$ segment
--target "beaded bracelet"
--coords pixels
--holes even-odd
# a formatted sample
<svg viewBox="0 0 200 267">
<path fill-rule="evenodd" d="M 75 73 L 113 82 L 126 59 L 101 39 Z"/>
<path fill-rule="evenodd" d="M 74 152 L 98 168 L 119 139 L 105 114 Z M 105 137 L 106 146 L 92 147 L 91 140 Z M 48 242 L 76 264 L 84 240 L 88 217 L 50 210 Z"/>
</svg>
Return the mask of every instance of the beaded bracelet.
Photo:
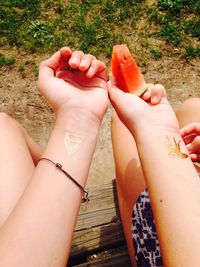
<svg viewBox="0 0 200 267">
<path fill-rule="evenodd" d="M 54 166 L 66 175 L 64 176 L 66 176 L 76 185 L 82 190 L 83 194 L 82 198 L 82 202 L 88 202 L 89 200 L 88 196 L 88 192 L 84 190 L 84 188 L 69 174 L 63 169 L 61 164 L 60 163 L 56 163 L 51 160 L 47 158 L 40 158 L 38 161 L 38 162 L 42 160 L 45 160 L 53 164 L 54 165 L 56 165 Z"/>
</svg>

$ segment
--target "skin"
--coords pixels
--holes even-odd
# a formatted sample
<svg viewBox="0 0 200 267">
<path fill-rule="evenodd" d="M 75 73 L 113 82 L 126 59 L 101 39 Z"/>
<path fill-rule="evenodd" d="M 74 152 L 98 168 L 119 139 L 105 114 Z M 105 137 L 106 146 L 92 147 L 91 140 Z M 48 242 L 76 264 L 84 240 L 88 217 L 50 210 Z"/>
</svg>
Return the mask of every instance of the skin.
<svg viewBox="0 0 200 267">
<path fill-rule="evenodd" d="M 1 166 L 0 191 L 2 209 L 0 209 L 0 266 L 66 266 L 70 250 L 72 237 L 81 201 L 82 192 L 74 184 L 55 168 L 47 162 L 41 161 L 35 168 L 35 164 L 40 157 L 45 157 L 62 164 L 63 168 L 67 171 L 84 187 L 86 182 L 100 127 L 103 117 L 107 109 L 108 103 L 106 68 L 104 63 L 89 55 L 85 55 L 80 51 L 72 51 L 66 46 L 47 60 L 41 63 L 38 83 L 41 93 L 53 108 L 56 114 L 56 123 L 45 151 L 41 151 L 19 125 L 5 114 L 0 114 L 1 133 Z M 187 264 L 199 264 L 199 217 L 195 215 L 199 213 L 199 181 L 195 170 L 190 159 L 169 158 L 165 143 L 166 135 L 177 143 L 182 139 L 178 130 L 178 123 L 174 114 L 163 94 L 163 88 L 153 86 L 149 91 L 145 93 L 142 100 L 132 95 L 123 93 L 109 84 L 109 97 L 119 117 L 131 134 L 133 142 L 133 147 L 139 154 L 135 153 L 137 164 L 142 164 L 142 170 L 139 166 L 136 177 L 144 177 L 142 186 L 138 182 L 137 194 L 146 184 L 149 190 L 162 252 L 166 266 L 190 266 Z M 81 137 L 82 143 L 72 155 L 68 155 L 65 143 L 66 132 L 71 132 L 75 136 Z M 135 201 L 137 193 L 131 199 L 131 191 L 127 191 L 127 199 L 123 198 L 125 181 L 118 185 L 120 205 L 126 207 L 129 200 Z M 186 147 L 182 146 L 180 151 L 186 151 Z M 166 174 L 166 163 L 170 171 Z M 193 240 L 192 248 L 188 238 Z M 142 116 L 143 120 L 138 121 L 138 116 Z M 128 149 L 127 156 L 133 152 Z M 123 216 L 123 223 L 126 222 Z M 157 167 L 152 169 L 152 165 Z M 175 216 L 178 212 L 179 216 Z M 189 222 L 186 218 L 190 218 Z"/>
<path fill-rule="evenodd" d="M 19 199 L 13 208 L 0 229 L 0 266 L 66 266 L 69 255 L 73 233 L 81 201 L 82 191 L 52 165 L 44 161 L 40 161 L 35 170 L 32 158 L 24 140 L 22 140 L 20 149 L 26 149 L 26 153 L 21 153 L 25 157 L 29 155 L 27 162 L 22 159 L 23 171 L 20 175 L 20 179 L 27 179 L 25 188 L 18 194 Z M 89 55 L 85 55 L 80 51 L 72 51 L 67 47 L 62 49 L 40 65 L 38 85 L 41 93 L 51 105 L 56 114 L 56 123 L 46 148 L 40 157 L 45 157 L 61 164 L 66 171 L 84 187 L 86 182 L 102 119 L 107 109 L 108 101 L 105 64 Z M 71 156 L 68 156 L 65 145 L 65 137 L 67 131 L 82 137 L 83 142 L 79 149 Z M 11 162 L 19 163 L 18 156 Z M 8 174 L 8 169 L 4 174 L 5 180 Z M 19 148 L 17 148 L 16 155 L 20 153 Z M 14 142 L 13 146 L 17 144 Z"/>
<path fill-rule="evenodd" d="M 183 138 L 185 143 L 190 154 L 191 159 L 195 162 L 196 161 L 200 161 L 200 153 L 199 155 L 200 147 L 200 123 L 191 123 L 181 129 L 180 133 Z"/>
<path fill-rule="evenodd" d="M 139 195 L 146 187 L 142 168 L 136 145 L 135 140 L 128 129 L 126 127 L 120 120 L 116 113 L 114 113 L 112 118 L 111 129 L 112 141 L 115 164 L 118 199 L 122 223 L 129 253 L 129 256 L 133 266 L 136 266 L 135 255 L 134 247 L 133 246 L 131 229 L 132 225 L 132 211 L 133 207 L 136 202 Z M 167 96 L 165 90 L 163 86 L 159 84 L 154 85 L 152 84 L 148 84 L 148 89 L 146 93 L 142 95 L 142 99 L 154 105 L 158 104 L 163 96 Z M 112 76 L 110 82 L 110 86 L 114 86 L 115 82 Z"/>
<path fill-rule="evenodd" d="M 168 151 L 166 145 L 166 137 L 181 143 L 181 151 L 187 154 L 187 150 L 181 137 L 179 131 L 179 125 L 175 115 L 164 95 L 161 98 L 157 103 L 147 103 L 133 95 L 125 93 L 116 88 L 113 83 L 109 85 L 109 97 L 119 117 L 114 116 L 112 126 L 112 133 L 118 183 L 118 191 L 119 201 L 122 218 L 129 250 L 131 254 L 132 263 L 134 267 L 133 247 L 131 243 L 131 216 L 132 206 L 140 193 L 142 188 L 146 185 L 148 189 L 151 201 L 162 254 L 165 266 L 196 266 L 200 263 L 198 248 L 200 244 L 199 231 L 200 215 L 200 210 L 199 206 L 200 196 L 199 178 L 190 158 L 181 158 L 168 155 Z M 126 144 L 126 148 L 122 148 L 121 136 Z M 118 118 L 121 120 L 126 127 L 121 125 Z M 127 147 L 128 153 L 122 154 Z M 124 160 L 120 155 L 126 156 Z M 138 117 L 143 119 L 138 121 Z M 191 237 L 194 242 L 191 243 Z"/>
<path fill-rule="evenodd" d="M 200 156 L 199 158 L 200 150 L 200 142 L 199 138 L 200 134 L 200 99 L 198 98 L 193 98 L 186 100 L 181 107 L 177 110 L 176 115 L 178 119 L 180 127 L 180 133 L 187 147 L 190 157 L 198 171 L 200 172 Z"/>
<path fill-rule="evenodd" d="M 23 192 L 30 181 L 31 177 L 34 172 L 36 163 L 42 153 L 41 149 L 32 139 L 25 131 L 20 124 L 4 113 L 0 113 L 0 145 L 1 149 L 0 172 L 0 228 L 6 220 L 9 215 L 12 211 Z"/>
</svg>

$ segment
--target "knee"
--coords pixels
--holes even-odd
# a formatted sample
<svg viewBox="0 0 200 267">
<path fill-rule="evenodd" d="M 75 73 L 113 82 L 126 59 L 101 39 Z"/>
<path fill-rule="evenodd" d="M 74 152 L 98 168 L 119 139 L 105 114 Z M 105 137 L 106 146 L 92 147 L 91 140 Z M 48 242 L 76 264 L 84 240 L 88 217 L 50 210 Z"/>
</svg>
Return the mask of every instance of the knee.
<svg viewBox="0 0 200 267">
<path fill-rule="evenodd" d="M 2 125 L 6 125 L 11 122 L 9 121 L 13 119 L 7 114 L 8 113 L 0 112 L 0 124 Z"/>
<path fill-rule="evenodd" d="M 196 121 L 200 121 L 200 98 L 191 98 L 187 100 L 177 109 L 176 114 L 178 120 L 181 127 L 182 127 L 187 124 Z"/>
<path fill-rule="evenodd" d="M 0 131 L 3 131 L 7 129 L 10 130 L 14 128 L 19 127 L 17 122 L 13 119 L 7 114 L 3 112 L 0 112 Z"/>
<path fill-rule="evenodd" d="M 192 98 L 188 99 L 178 108 L 177 113 L 184 112 L 186 111 L 187 112 L 196 108 L 198 108 L 199 110 L 200 104 L 200 98 Z"/>
</svg>

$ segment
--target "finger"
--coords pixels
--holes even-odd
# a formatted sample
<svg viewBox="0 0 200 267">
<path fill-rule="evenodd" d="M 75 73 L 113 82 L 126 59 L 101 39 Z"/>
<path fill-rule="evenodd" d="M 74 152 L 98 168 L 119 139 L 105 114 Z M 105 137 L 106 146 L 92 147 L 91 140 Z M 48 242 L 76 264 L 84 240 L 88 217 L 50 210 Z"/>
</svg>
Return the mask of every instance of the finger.
<svg viewBox="0 0 200 267">
<path fill-rule="evenodd" d="M 83 55 L 83 56 L 79 65 L 79 69 L 82 71 L 87 71 L 89 68 L 92 62 L 92 61 L 96 59 L 93 55 L 87 54 L 89 55 Z"/>
<path fill-rule="evenodd" d="M 105 63 L 99 60 L 93 60 L 90 67 L 87 72 L 86 75 L 89 78 L 91 78 L 95 76 L 95 75 L 105 80 L 105 81 L 107 80 L 106 67 Z"/>
<path fill-rule="evenodd" d="M 68 47 L 64 47 L 60 49 L 60 52 L 63 58 L 67 59 L 67 60 L 71 57 L 72 53 L 71 49 Z"/>
<path fill-rule="evenodd" d="M 151 91 L 154 85 L 155 84 L 147 84 L 147 91 L 142 95 L 142 99 L 145 101 L 148 101 L 150 99 L 151 95 Z"/>
<path fill-rule="evenodd" d="M 119 112 L 117 111 L 121 111 L 120 113 L 124 113 L 127 108 L 135 105 L 141 105 L 142 102 L 146 103 L 137 96 L 133 94 L 124 92 L 120 89 L 114 85 L 109 81 L 107 84 L 109 98 L 114 108 L 118 114 L 119 115 Z M 131 106 L 130 104 L 131 102 Z"/>
<path fill-rule="evenodd" d="M 180 129 L 180 133 L 182 137 L 187 136 L 191 134 L 200 134 L 200 123 L 193 122 L 195 123 L 191 123 L 187 125 Z"/>
<path fill-rule="evenodd" d="M 70 59 L 69 60 L 69 66 L 74 69 L 78 69 L 81 61 L 84 55 L 85 54 L 81 51 L 74 51 L 72 54 Z"/>
<path fill-rule="evenodd" d="M 200 154 L 191 154 L 189 155 L 192 161 L 195 162 L 200 162 Z"/>
<path fill-rule="evenodd" d="M 183 137 L 183 142 L 184 140 L 185 145 L 187 145 L 193 142 L 194 138 L 198 135 L 194 134 L 191 134 L 193 135 L 190 135 Z"/>
<path fill-rule="evenodd" d="M 200 136 L 196 136 L 198 137 L 195 137 L 191 144 L 187 145 L 187 148 L 189 152 L 196 153 L 194 152 L 199 153 L 200 153 Z"/>
<path fill-rule="evenodd" d="M 156 104 L 160 103 L 161 100 L 166 94 L 164 86 L 163 86 L 160 84 L 155 84 L 152 89 L 151 92 L 151 101 L 150 99 L 151 104 L 155 105 Z"/>
<path fill-rule="evenodd" d="M 84 72 L 79 71 L 73 72 L 69 70 L 62 70 L 57 73 L 57 78 L 61 79 L 72 84 L 77 87 L 79 87 L 83 90 L 87 88 L 96 87 L 102 88 L 103 89 L 107 89 L 107 84 L 104 80 L 97 77 L 95 77 L 92 79 L 86 77 Z"/>
<path fill-rule="evenodd" d="M 66 65 L 66 60 L 67 62 L 70 57 L 72 52 L 71 52 L 70 48 L 67 47 L 63 48 L 59 51 L 58 51 L 54 54 L 48 59 L 44 61 L 40 64 L 39 73 L 39 80 L 45 79 L 49 77 L 50 76 L 54 76 L 55 72 L 60 68 L 65 65 Z"/>
</svg>

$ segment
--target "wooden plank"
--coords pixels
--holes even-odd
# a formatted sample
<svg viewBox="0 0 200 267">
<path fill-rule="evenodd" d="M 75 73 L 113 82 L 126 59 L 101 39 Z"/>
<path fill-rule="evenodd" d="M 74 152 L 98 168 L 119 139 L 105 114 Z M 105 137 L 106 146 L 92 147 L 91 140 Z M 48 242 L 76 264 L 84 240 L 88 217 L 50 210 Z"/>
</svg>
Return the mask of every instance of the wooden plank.
<svg viewBox="0 0 200 267">
<path fill-rule="evenodd" d="M 105 248 L 115 247 L 125 243 L 124 238 L 123 232 L 119 215 L 118 204 L 116 200 L 116 190 L 115 181 L 112 181 L 109 183 L 98 186 L 91 187 L 89 190 L 90 202 L 84 203 L 81 206 L 80 212 L 77 223 L 73 239 L 71 252 L 71 256 L 83 254 L 89 254 L 93 251 L 101 251 Z"/>
<path fill-rule="evenodd" d="M 119 221 L 115 223 L 111 223 L 107 225 L 90 228 L 82 231 L 75 232 L 71 251 L 71 256 L 74 256 L 80 254 L 90 254 L 95 251 L 100 250 L 106 249 L 119 246 L 125 243 L 121 222 L 120 223 Z"/>
<path fill-rule="evenodd" d="M 117 252 L 113 255 L 109 255 L 109 251 L 108 250 L 108 255 L 104 257 L 103 255 L 102 258 L 97 260 L 92 260 L 92 261 L 76 265 L 73 266 L 76 267 L 113 267 L 117 267 L 115 266 L 124 267 L 130 267 L 132 266 L 130 261 L 126 247 L 121 247 L 118 252 Z"/>
<path fill-rule="evenodd" d="M 71 254 L 68 266 L 130 266 L 130 263 L 126 247 L 125 246 L 125 241 L 120 218 L 119 213 L 117 198 L 115 181 L 98 186 L 95 186 L 88 189 L 89 193 L 90 201 L 81 205 L 81 207 L 74 235 L 72 245 Z M 94 262 L 87 262 L 87 257 L 100 252 L 108 254 L 108 257 Z M 109 251 L 123 246 L 123 250 L 119 252 L 109 255 Z"/>
<path fill-rule="evenodd" d="M 113 180 L 112 182 L 100 186 L 96 186 L 88 189 L 90 201 L 81 205 L 81 207 L 78 219 L 76 226 L 76 231 L 79 230 L 85 229 L 109 223 L 116 220 L 116 218 L 119 219 L 119 215 L 118 204 L 117 202 L 115 182 Z"/>
</svg>

